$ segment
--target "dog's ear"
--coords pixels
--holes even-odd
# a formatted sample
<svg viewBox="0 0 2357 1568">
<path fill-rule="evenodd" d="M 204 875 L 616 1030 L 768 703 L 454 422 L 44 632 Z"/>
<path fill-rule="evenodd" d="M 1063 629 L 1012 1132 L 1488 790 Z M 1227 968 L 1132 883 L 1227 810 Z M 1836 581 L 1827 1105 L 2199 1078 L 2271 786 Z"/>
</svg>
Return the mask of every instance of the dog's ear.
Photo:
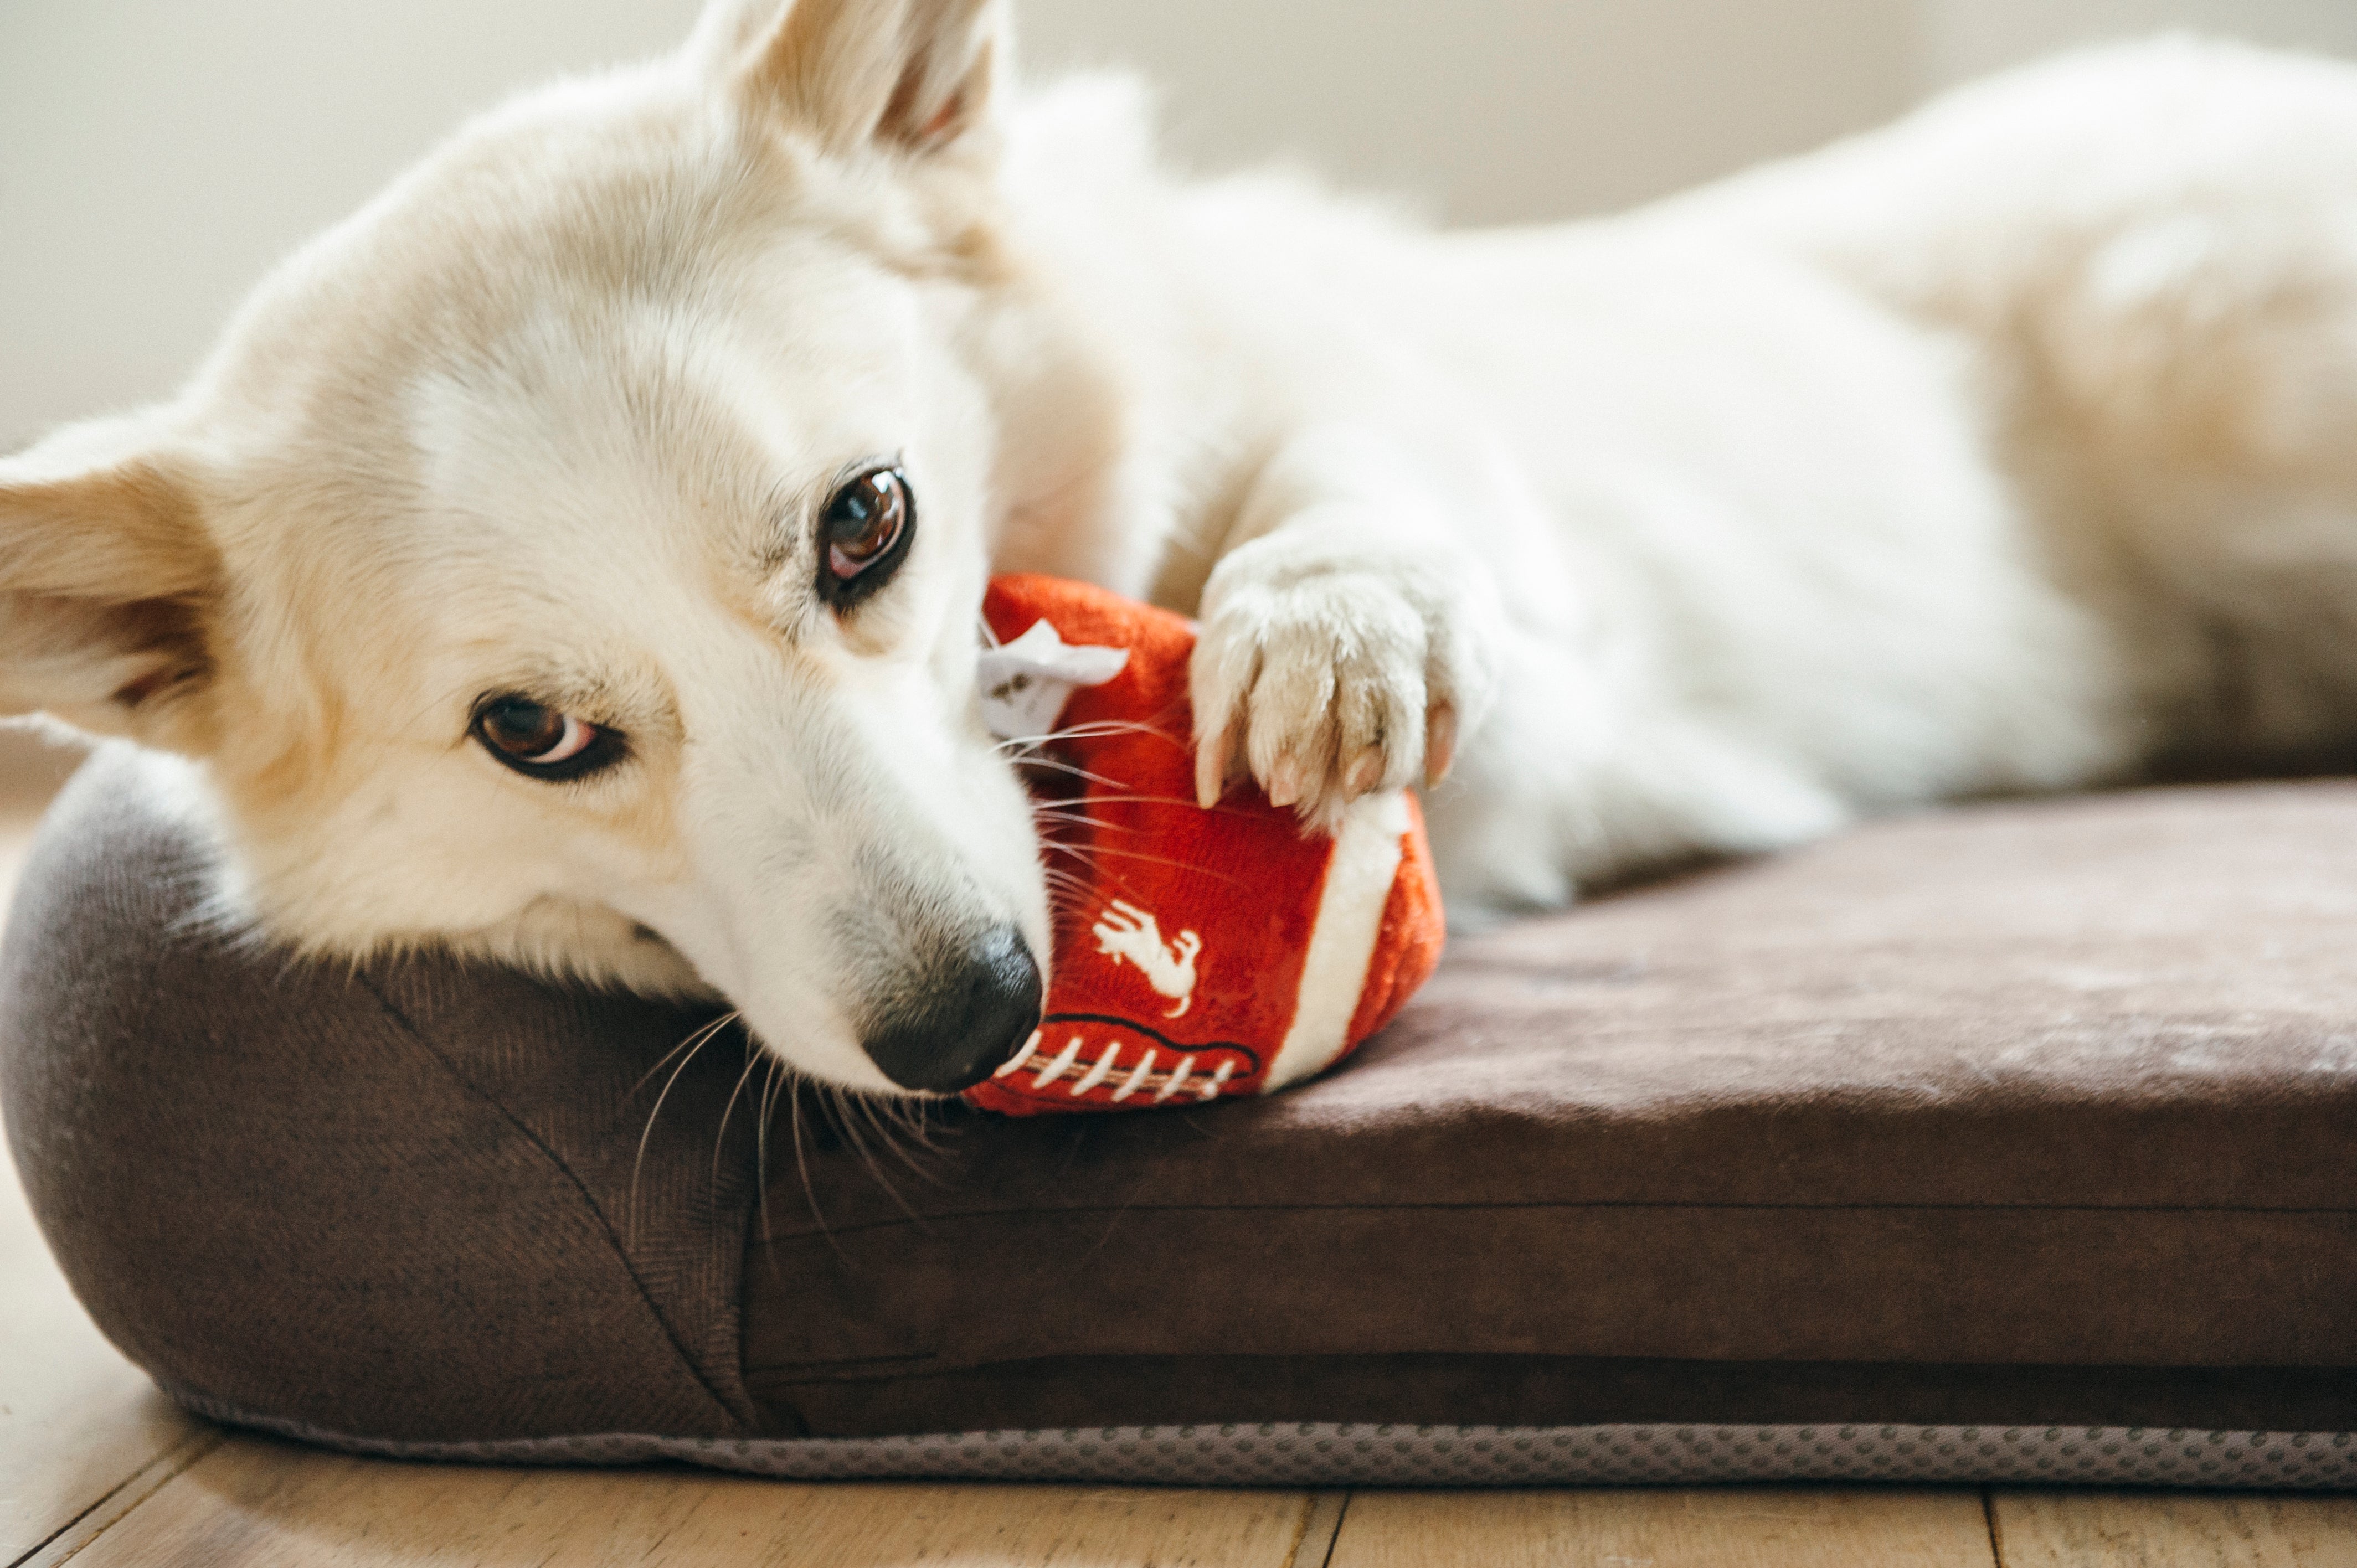
<svg viewBox="0 0 2357 1568">
<path fill-rule="evenodd" d="M 126 420 L 75 427 L 16 457 L 0 459 L 0 715 L 45 712 L 82 730 L 193 752 L 208 746 L 210 619 L 221 596 L 222 571 L 184 464 L 156 449 L 140 423 Z"/>
<path fill-rule="evenodd" d="M 927 156 L 969 142 L 991 119 L 995 87 L 1006 72 L 1011 49 L 1006 0 L 715 0 L 689 48 L 736 91 L 767 112 L 778 113 L 837 153 L 875 148 Z"/>
</svg>

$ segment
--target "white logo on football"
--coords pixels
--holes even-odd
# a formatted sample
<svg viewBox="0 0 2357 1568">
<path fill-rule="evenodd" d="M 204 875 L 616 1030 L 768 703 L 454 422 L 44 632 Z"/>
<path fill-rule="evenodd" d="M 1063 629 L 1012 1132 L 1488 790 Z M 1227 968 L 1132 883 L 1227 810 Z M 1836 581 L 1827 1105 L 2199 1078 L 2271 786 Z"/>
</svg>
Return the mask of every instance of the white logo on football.
<svg viewBox="0 0 2357 1568">
<path fill-rule="evenodd" d="M 1189 1009 L 1197 982 L 1196 959 L 1201 950 L 1200 939 L 1194 930 L 1181 930 L 1166 949 L 1154 915 L 1124 901 L 1114 900 L 1092 929 L 1102 953 L 1135 964 L 1156 993 L 1177 1003 L 1163 1015 L 1174 1019 Z"/>
</svg>

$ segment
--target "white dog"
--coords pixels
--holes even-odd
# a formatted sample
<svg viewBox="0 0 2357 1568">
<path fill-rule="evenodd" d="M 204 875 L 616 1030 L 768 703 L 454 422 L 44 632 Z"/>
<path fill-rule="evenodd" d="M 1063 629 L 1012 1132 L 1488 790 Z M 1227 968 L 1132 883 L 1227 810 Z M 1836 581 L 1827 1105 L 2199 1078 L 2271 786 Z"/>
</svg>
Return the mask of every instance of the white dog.
<svg viewBox="0 0 2357 1568">
<path fill-rule="evenodd" d="M 1028 800 L 977 715 L 977 600 L 990 571 L 1024 568 L 1087 578 L 1202 618 L 1193 681 L 1204 799 L 1245 773 L 1317 825 L 1365 791 L 1422 784 L 1458 916 L 1563 903 L 1579 885 L 1684 854 L 1790 845 L 1869 812 L 1971 792 L 2071 787 L 2129 773 L 2164 751 L 2255 758 L 2357 737 L 2357 70 L 2183 41 L 2076 58 L 1964 92 L 1888 132 L 1622 220 L 1541 231 L 1435 236 L 1276 179 L 1182 184 L 1157 169 L 1133 92 L 1101 80 L 1016 94 L 1000 0 L 721 0 L 676 57 L 535 94 L 482 120 L 269 278 L 184 394 L 145 413 L 68 430 L 0 466 L 0 702 L 167 752 L 223 835 L 228 897 L 287 942 L 340 955 L 429 941 L 598 983 L 729 998 L 771 1050 L 814 1078 L 877 1092 L 949 1091 L 988 1073 L 1032 1026 L 1049 912 Z"/>
</svg>

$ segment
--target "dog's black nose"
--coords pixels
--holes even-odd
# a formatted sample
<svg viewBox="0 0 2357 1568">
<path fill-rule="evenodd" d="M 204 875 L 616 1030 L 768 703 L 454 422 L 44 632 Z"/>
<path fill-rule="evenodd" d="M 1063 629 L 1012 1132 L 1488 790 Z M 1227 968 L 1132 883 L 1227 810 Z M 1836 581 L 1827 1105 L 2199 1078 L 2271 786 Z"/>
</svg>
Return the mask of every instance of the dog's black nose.
<svg viewBox="0 0 2357 1568">
<path fill-rule="evenodd" d="M 953 1094 L 985 1079 L 1018 1052 L 1041 1015 L 1042 984 L 1039 968 L 1023 937 L 1012 926 L 1001 926 L 969 944 L 963 953 L 936 968 L 920 995 L 910 998 L 868 1031 L 862 1044 L 869 1056 L 892 1081 L 911 1090 Z"/>
</svg>

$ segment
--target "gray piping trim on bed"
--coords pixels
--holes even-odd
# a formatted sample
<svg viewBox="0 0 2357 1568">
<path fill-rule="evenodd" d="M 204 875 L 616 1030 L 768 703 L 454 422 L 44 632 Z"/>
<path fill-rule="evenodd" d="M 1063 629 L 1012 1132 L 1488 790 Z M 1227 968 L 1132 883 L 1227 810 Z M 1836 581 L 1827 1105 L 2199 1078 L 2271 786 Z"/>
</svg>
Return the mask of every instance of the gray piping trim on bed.
<svg viewBox="0 0 2357 1568">
<path fill-rule="evenodd" d="M 1063 1481 L 1135 1484 L 1443 1487 L 1746 1482 L 1808 1480 L 2341 1489 L 2357 1487 L 2357 1434 L 1996 1426 L 1625 1424 L 1568 1427 L 1428 1426 L 1302 1423 L 1099 1428 L 808 1439 L 693 1438 L 618 1434 L 475 1442 L 409 1442 L 356 1437 L 239 1410 L 199 1395 L 174 1390 L 180 1403 L 205 1417 L 350 1452 L 404 1459 L 505 1465 L 614 1466 L 664 1460 L 791 1480 L 894 1478 Z"/>
</svg>

